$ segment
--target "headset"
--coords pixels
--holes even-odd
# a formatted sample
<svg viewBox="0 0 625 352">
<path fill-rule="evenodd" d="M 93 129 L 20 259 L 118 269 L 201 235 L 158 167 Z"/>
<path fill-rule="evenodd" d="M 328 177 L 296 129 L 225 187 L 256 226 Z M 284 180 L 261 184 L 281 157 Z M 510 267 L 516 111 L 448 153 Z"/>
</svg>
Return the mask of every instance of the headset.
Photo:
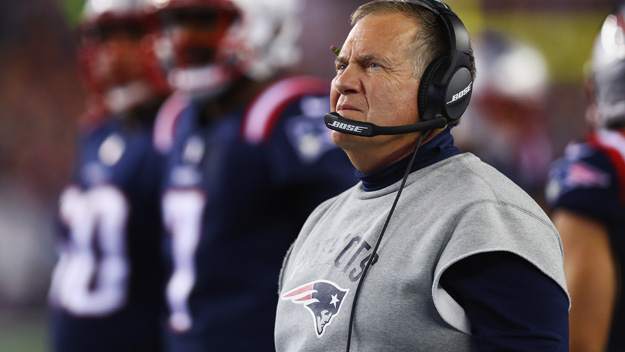
<svg viewBox="0 0 625 352">
<path fill-rule="evenodd" d="M 449 53 L 432 61 L 425 70 L 421 78 L 417 97 L 419 114 L 422 122 L 408 125 L 387 127 L 377 126 L 375 124 L 347 119 L 334 112 L 325 115 L 324 120 L 327 127 L 334 130 L 350 134 L 371 137 L 378 135 L 392 135 L 410 133 L 444 127 L 448 124 L 454 123 L 462 116 L 469 104 L 472 92 L 473 78 L 471 71 L 471 58 L 472 52 L 469 38 L 466 28 L 463 23 L 447 4 L 437 0 L 408 0 L 407 2 L 413 3 L 434 13 L 444 26 L 450 47 Z M 337 53 L 338 49 L 332 49 Z"/>
<path fill-rule="evenodd" d="M 462 116 L 469 104 L 472 92 L 473 78 L 471 70 L 471 60 L 472 52 L 469 38 L 466 28 L 463 23 L 448 5 L 438 0 L 405 0 L 430 11 L 436 15 L 445 28 L 450 47 L 449 54 L 435 59 L 429 64 L 421 78 L 418 93 L 418 108 L 421 122 L 399 126 L 380 126 L 370 123 L 356 121 L 344 118 L 335 112 L 324 115 L 324 122 L 328 128 L 345 133 L 367 137 L 372 137 L 378 135 L 396 135 L 430 130 L 444 127 L 449 124 L 453 124 Z M 346 347 L 346 352 L 350 351 L 353 326 L 359 294 L 365 277 L 369 270 L 375 257 L 383 236 L 397 204 L 425 134 L 421 133 L 406 170 L 397 194 L 370 256 L 364 268 L 355 291 L 349 319 L 348 333 Z M 332 46 L 333 51 L 338 55 L 339 50 Z"/>
</svg>

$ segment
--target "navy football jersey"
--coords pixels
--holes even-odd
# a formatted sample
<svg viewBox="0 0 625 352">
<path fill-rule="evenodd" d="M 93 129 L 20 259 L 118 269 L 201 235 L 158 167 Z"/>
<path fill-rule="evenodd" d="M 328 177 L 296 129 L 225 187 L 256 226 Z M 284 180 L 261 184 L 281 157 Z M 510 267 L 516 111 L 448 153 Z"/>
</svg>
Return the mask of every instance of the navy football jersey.
<svg viewBox="0 0 625 352">
<path fill-rule="evenodd" d="M 355 171 L 344 152 L 331 143 L 331 131 L 324 126 L 323 117 L 329 108 L 328 83 L 314 78 L 294 77 L 279 81 L 268 87 L 246 105 L 222 113 L 208 123 L 202 123 L 200 116 L 203 106 L 190 101 L 177 117 L 175 123 L 165 123 L 174 129 L 161 135 L 173 136 L 173 143 L 169 152 L 162 206 L 169 237 L 167 243 L 171 265 L 171 275 L 166 291 L 169 310 L 167 320 L 169 332 L 167 347 L 169 351 L 274 351 L 273 331 L 278 295 L 278 278 L 283 259 L 307 217 L 318 204 L 357 183 Z"/>
<path fill-rule="evenodd" d="M 53 273 L 50 297 L 52 308 L 53 350 L 61 352 L 109 351 L 122 352 L 160 352 L 159 321 L 158 313 L 163 305 L 162 294 L 164 285 L 161 253 L 160 178 L 165 159 L 153 148 L 151 140 L 154 112 L 150 121 L 127 121 L 113 117 L 95 129 L 87 131 L 81 136 L 71 184 L 62 193 L 59 204 L 59 221 L 61 233 L 58 243 L 59 259 Z"/>
<path fill-rule="evenodd" d="M 564 156 L 555 162 L 550 174 L 546 192 L 547 200 L 552 210 L 565 209 L 594 219 L 605 225 L 608 231 L 617 267 L 622 267 L 622 262 L 625 258 L 625 135 L 620 132 L 603 130 L 590 135 L 585 143 L 572 143 L 567 146 Z M 625 293 L 620 290 L 617 294 L 608 348 L 606 350 L 610 351 L 625 350 L 625 336 L 621 332 L 625 326 L 625 308 L 623 304 L 625 297 Z M 618 286 L 622 285 L 623 278 L 620 276 Z"/>
</svg>

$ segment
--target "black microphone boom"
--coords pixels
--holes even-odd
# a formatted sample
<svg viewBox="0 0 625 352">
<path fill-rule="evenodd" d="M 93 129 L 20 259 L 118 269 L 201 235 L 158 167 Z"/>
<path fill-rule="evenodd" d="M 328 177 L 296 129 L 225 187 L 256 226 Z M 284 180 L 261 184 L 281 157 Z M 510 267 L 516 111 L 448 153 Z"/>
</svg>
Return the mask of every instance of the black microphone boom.
<svg viewBox="0 0 625 352">
<path fill-rule="evenodd" d="M 372 137 L 378 135 L 394 135 L 411 133 L 440 128 L 442 128 L 448 123 L 444 117 L 438 117 L 428 121 L 413 124 L 398 126 L 387 126 L 389 127 L 378 126 L 372 123 L 362 122 L 347 119 L 335 112 L 332 112 L 325 115 L 324 120 L 326 127 L 337 131 L 359 136 Z"/>
</svg>

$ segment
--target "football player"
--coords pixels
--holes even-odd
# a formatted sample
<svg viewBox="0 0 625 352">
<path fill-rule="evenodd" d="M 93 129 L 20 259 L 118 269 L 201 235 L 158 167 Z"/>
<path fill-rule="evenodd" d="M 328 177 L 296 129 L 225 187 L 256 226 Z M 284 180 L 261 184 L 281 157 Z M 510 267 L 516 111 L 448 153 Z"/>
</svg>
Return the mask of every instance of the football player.
<svg viewBox="0 0 625 352">
<path fill-rule="evenodd" d="M 60 197 L 59 212 L 61 235 L 58 243 L 59 259 L 54 271 L 50 293 L 52 309 L 52 350 L 61 352 L 157 352 L 161 350 L 157 315 L 163 304 L 163 273 L 160 247 L 162 231 L 159 201 L 160 176 L 165 158 L 156 152 L 151 141 L 153 125 L 158 109 L 168 94 L 169 88 L 147 41 L 150 25 L 140 0 L 97 1 L 89 0 L 85 6 L 79 30 L 80 38 L 79 57 L 90 99 L 90 108 L 83 122 L 72 179 Z"/>
<path fill-rule="evenodd" d="M 345 154 L 331 143 L 329 130 L 324 127 L 323 117 L 329 110 L 329 82 L 311 77 L 286 77 L 281 73 L 297 60 L 298 17 L 299 1 L 153 0 L 153 8 L 162 30 L 155 43 L 156 50 L 169 73 L 169 82 L 176 91 L 159 112 L 155 142 L 156 146 L 169 156 L 162 202 L 164 219 L 169 235 L 171 271 L 166 291 L 168 305 L 167 328 L 167 351 L 274 351 L 273 330 L 277 300 L 277 282 L 283 258 L 306 218 L 316 205 L 356 183 L 355 172 Z"/>
<path fill-rule="evenodd" d="M 622 268 L 625 257 L 625 138 L 625 28 L 625 5 L 621 6 L 606 18 L 594 45 L 591 64 L 591 70 L 587 84 L 589 101 L 587 115 L 591 131 L 584 142 L 573 142 L 568 145 L 562 158 L 555 163 L 551 171 L 546 193 L 552 212 L 552 218 L 561 235 L 563 243 L 565 272 L 572 303 L 570 314 L 570 351 L 625 351 L 625 336 L 621 333 L 625 325 L 625 293 L 622 288 L 624 273 Z"/>
</svg>

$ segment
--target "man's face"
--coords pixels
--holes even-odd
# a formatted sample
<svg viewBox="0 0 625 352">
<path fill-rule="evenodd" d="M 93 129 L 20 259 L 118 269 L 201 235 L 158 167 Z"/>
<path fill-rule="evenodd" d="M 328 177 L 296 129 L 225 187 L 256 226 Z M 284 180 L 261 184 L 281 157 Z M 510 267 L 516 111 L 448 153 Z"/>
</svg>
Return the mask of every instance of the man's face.
<svg viewBox="0 0 625 352">
<path fill-rule="evenodd" d="M 328 324 L 331 319 L 333 315 L 332 313 L 327 310 L 322 310 L 319 316 L 316 317 L 317 321 L 317 331 L 320 335 L 322 333 L 324 328 L 326 324 Z"/>
<path fill-rule="evenodd" d="M 336 61 L 337 74 L 332 83 L 331 100 L 331 109 L 348 119 L 373 123 L 382 126 L 394 126 L 414 123 L 418 122 L 417 98 L 419 81 L 414 74 L 412 60 L 407 57 L 407 49 L 417 33 L 418 27 L 415 21 L 400 13 L 369 15 L 360 20 L 352 29 Z M 415 139 L 415 135 L 364 137 L 350 135 L 333 131 L 333 142 L 345 150 L 360 171 L 369 172 L 398 160 L 405 156 L 405 152 Z M 375 159 L 382 158 L 370 166 L 358 166 L 356 158 L 365 153 Z"/>
<path fill-rule="evenodd" d="M 137 81 L 144 80 L 146 76 L 146 72 L 143 60 L 144 57 L 141 39 L 142 40 L 144 33 L 138 26 L 125 25 L 101 27 L 97 37 L 94 54 L 94 62 L 92 66 L 92 73 L 96 83 L 100 88 L 105 91 L 112 88 L 125 85 Z"/>
<path fill-rule="evenodd" d="M 216 59 L 216 54 L 220 43 L 233 20 L 229 13 L 217 11 L 219 9 L 205 8 L 193 8 L 189 9 L 180 9 L 164 12 L 161 17 L 163 28 L 163 32 L 173 51 L 174 59 L 174 66 L 179 68 L 198 67 L 213 63 Z"/>
</svg>

